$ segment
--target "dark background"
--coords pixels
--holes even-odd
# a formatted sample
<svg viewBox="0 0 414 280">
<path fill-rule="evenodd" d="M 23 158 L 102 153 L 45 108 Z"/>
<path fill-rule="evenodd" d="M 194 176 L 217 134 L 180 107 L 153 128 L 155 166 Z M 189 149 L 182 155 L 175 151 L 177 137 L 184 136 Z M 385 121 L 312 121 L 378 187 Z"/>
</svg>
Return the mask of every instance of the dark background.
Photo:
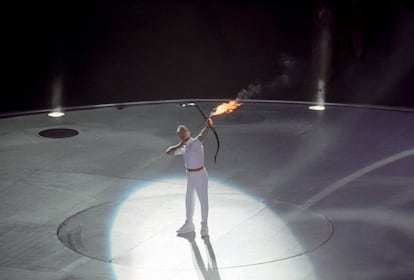
<svg viewBox="0 0 414 280">
<path fill-rule="evenodd" d="M 315 101 L 315 83 L 312 79 L 312 19 L 316 1 L 285 1 L 64 1 L 3 4 L 3 12 L 5 19 L 3 37 L 4 52 L 3 99 L 0 110 L 4 112 L 52 108 L 59 103 L 64 107 L 110 103 L 189 98 L 234 98 L 244 89 L 249 98 L 278 100 Z M 413 1 L 357 1 L 354 7 L 351 0 L 327 1 L 335 16 L 335 26 L 331 77 L 326 102 L 366 104 L 414 107 L 414 19 Z M 352 50 L 352 29 L 356 25 L 362 37 L 362 52 L 359 57 Z M 60 92 L 62 97 L 54 96 Z"/>
</svg>

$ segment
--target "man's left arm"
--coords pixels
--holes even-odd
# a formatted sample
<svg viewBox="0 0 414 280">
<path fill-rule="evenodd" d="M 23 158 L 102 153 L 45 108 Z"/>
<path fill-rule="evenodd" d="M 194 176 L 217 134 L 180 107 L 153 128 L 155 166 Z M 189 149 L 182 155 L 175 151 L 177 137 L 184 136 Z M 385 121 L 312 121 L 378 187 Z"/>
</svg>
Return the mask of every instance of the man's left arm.
<svg viewBox="0 0 414 280">
<path fill-rule="evenodd" d="M 208 118 L 206 121 L 206 126 L 202 129 L 197 137 L 200 141 L 203 141 L 208 134 L 209 129 L 213 124 L 213 122 L 211 118 Z"/>
</svg>

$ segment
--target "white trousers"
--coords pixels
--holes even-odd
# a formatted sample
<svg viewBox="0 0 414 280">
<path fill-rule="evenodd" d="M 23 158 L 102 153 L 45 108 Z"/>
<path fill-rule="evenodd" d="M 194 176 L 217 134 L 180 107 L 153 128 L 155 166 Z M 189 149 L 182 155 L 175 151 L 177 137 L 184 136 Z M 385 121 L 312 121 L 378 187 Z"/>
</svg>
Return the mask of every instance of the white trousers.
<svg viewBox="0 0 414 280">
<path fill-rule="evenodd" d="M 208 174 L 206 170 L 202 169 L 203 170 L 192 172 L 187 172 L 187 181 L 186 200 L 185 198 L 186 206 L 186 218 L 188 222 L 192 222 L 194 213 L 195 201 L 195 193 L 197 193 L 201 208 L 201 222 L 207 224 L 208 216 L 209 205 L 208 200 Z"/>
</svg>

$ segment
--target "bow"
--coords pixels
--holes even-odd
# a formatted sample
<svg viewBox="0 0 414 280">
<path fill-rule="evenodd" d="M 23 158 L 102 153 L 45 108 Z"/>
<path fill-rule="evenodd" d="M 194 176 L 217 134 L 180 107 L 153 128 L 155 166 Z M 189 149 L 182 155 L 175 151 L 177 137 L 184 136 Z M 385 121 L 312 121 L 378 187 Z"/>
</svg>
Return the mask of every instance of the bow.
<svg viewBox="0 0 414 280">
<path fill-rule="evenodd" d="M 209 124 L 208 119 L 209 118 L 206 114 L 201 108 L 198 104 L 192 102 L 190 103 L 185 103 L 181 104 L 181 107 L 193 106 L 194 107 L 198 110 L 204 119 L 206 121 L 207 121 L 207 125 L 211 128 L 215 136 L 217 144 L 217 147 L 216 152 L 214 156 L 214 162 L 216 163 L 217 156 L 219 152 L 220 147 L 220 143 L 218 135 L 214 127 Z"/>
</svg>

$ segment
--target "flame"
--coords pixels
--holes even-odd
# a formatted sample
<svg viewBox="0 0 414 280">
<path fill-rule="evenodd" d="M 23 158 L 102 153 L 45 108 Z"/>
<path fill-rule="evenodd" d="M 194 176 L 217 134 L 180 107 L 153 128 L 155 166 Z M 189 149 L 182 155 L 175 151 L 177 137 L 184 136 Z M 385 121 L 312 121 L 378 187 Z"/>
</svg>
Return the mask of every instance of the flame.
<svg viewBox="0 0 414 280">
<path fill-rule="evenodd" d="M 210 115 L 210 117 L 213 116 L 215 116 L 223 114 L 227 114 L 232 112 L 236 109 L 242 105 L 242 103 L 238 102 L 238 99 L 237 99 L 226 102 L 220 104 L 213 109 Z"/>
</svg>

